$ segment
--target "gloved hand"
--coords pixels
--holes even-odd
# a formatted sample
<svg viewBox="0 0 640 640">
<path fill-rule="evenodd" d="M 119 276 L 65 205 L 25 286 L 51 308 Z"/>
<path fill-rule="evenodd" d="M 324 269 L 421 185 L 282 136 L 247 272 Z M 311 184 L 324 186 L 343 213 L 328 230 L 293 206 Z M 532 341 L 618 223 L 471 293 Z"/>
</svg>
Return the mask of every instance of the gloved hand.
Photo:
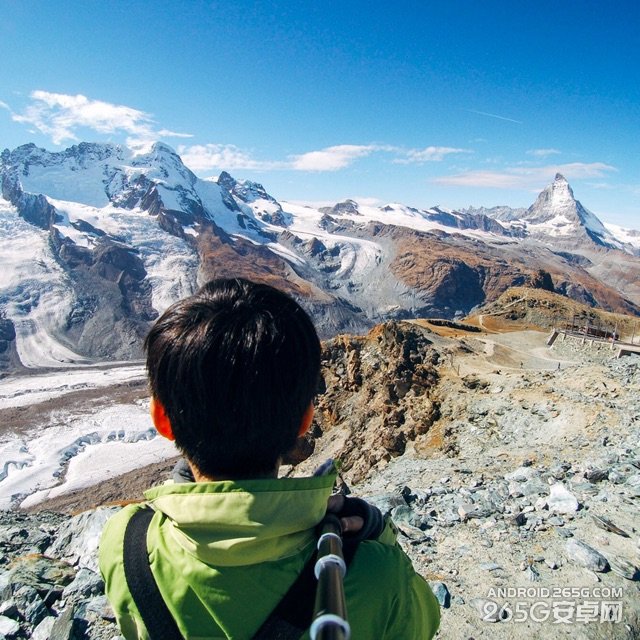
<svg viewBox="0 0 640 640">
<path fill-rule="evenodd" d="M 341 494 L 334 494 L 328 499 L 327 511 L 336 514 L 340 519 L 345 539 L 354 542 L 378 538 L 384 529 L 384 520 L 382 514 L 378 508 L 368 503 L 363 499 L 345 496 Z"/>
</svg>

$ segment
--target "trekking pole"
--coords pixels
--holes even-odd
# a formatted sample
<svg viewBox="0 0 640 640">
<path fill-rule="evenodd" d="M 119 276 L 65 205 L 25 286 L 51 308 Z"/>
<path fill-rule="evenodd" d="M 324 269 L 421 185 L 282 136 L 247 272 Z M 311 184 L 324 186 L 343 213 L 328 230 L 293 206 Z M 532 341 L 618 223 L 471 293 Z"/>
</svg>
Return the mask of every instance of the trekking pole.
<svg viewBox="0 0 640 640">
<path fill-rule="evenodd" d="M 311 640 L 350 640 L 350 628 L 347 618 L 343 579 L 346 573 L 346 566 L 342 551 L 341 524 L 339 518 L 332 514 L 327 514 L 321 524 L 321 534 L 318 541 L 318 558 L 315 564 L 314 570 L 318 583 L 314 608 L 313 621 L 310 630 Z"/>
</svg>

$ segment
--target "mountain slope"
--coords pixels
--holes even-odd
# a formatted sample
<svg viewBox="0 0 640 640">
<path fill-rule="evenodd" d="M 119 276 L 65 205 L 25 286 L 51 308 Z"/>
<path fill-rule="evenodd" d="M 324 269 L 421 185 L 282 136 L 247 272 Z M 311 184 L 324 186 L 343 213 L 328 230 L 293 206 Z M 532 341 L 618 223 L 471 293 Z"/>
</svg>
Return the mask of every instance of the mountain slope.
<svg viewBox="0 0 640 640">
<path fill-rule="evenodd" d="M 595 326 L 618 334 L 621 340 L 630 342 L 638 337 L 640 329 L 640 320 L 629 315 L 617 314 L 594 308 L 553 292 L 525 287 L 514 287 L 507 290 L 496 300 L 476 310 L 473 317 L 465 320 L 486 328 L 490 324 L 500 328 L 505 327 L 532 326 L 545 330 L 555 327 L 560 329 L 565 323 Z M 493 323 L 488 322 L 489 317 L 493 319 Z"/>
</svg>

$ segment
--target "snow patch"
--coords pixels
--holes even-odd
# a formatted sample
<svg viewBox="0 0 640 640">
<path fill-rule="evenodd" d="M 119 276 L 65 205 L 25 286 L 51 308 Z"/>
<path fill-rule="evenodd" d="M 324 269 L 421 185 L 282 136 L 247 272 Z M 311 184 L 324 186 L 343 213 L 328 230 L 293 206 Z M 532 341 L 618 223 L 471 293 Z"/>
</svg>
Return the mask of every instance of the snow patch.
<svg viewBox="0 0 640 640">
<path fill-rule="evenodd" d="M 620 243 L 631 245 L 635 250 L 640 250 L 640 231 L 621 227 L 613 224 L 605 223 L 605 226 L 608 232 L 616 238 Z"/>
</svg>

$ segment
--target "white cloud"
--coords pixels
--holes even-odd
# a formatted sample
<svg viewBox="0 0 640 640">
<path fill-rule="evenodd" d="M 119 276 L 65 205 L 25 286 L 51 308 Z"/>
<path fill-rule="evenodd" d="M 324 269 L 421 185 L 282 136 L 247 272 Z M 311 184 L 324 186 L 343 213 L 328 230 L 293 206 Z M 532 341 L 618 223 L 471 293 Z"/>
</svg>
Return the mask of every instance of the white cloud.
<svg viewBox="0 0 640 640">
<path fill-rule="evenodd" d="M 553 165 L 549 165 L 542 167 L 513 167 L 507 168 L 503 171 L 485 171 L 479 170 L 435 178 L 432 182 L 443 185 L 454 186 L 483 187 L 505 189 L 537 189 L 553 180 L 555 173 L 561 173 L 568 179 L 578 179 L 602 177 L 608 172 L 617 171 L 615 167 L 602 163 L 573 163 Z"/>
<path fill-rule="evenodd" d="M 158 136 L 164 137 L 187 138 L 192 138 L 193 134 L 175 132 L 170 130 L 164 129 L 160 129 L 157 133 Z"/>
<path fill-rule="evenodd" d="M 450 154 L 473 153 L 468 149 L 448 147 L 430 146 L 423 149 L 407 149 L 390 145 L 373 144 L 363 145 L 338 145 L 290 156 L 286 161 L 271 161 L 257 160 L 248 152 L 233 145 L 211 143 L 203 145 L 181 145 L 177 150 L 186 165 L 196 171 L 204 171 L 218 168 L 260 170 L 287 170 L 317 172 L 334 172 L 348 167 L 358 160 L 379 152 L 395 154 L 394 163 L 409 164 L 442 161 Z"/>
<path fill-rule="evenodd" d="M 405 152 L 405 157 L 395 159 L 393 163 L 402 164 L 433 162 L 443 161 L 449 154 L 474 153 L 468 149 L 437 146 L 429 146 L 423 149 L 412 149 Z"/>
<path fill-rule="evenodd" d="M 454 175 L 437 177 L 432 180 L 432 182 L 443 185 L 454 186 L 485 187 L 502 188 L 518 188 L 522 181 L 520 177 L 511 174 L 489 171 L 476 170 Z"/>
<path fill-rule="evenodd" d="M 40 132 L 51 137 L 54 144 L 60 144 L 67 140 L 75 141 L 79 139 L 75 131 L 80 128 L 88 128 L 103 134 L 111 134 L 122 132 L 129 134 L 128 142 L 134 144 L 164 137 L 175 136 L 186 137 L 190 134 L 176 134 L 165 129 L 155 130 L 153 117 L 145 112 L 129 107 L 91 99 L 80 94 L 69 95 L 38 90 L 30 94 L 32 102 L 22 114 L 11 114 L 14 121 L 34 126 Z"/>
<path fill-rule="evenodd" d="M 601 190 L 616 190 L 620 188 L 618 185 L 613 185 L 609 183 L 605 182 L 593 182 L 588 184 L 588 186 L 594 189 Z"/>
<path fill-rule="evenodd" d="M 348 167 L 358 159 L 369 155 L 376 151 L 389 150 L 389 148 L 377 145 L 340 145 L 292 156 L 286 161 L 257 160 L 247 151 L 230 144 L 217 144 L 211 143 L 206 145 L 178 146 L 178 152 L 186 165 L 196 171 L 203 171 L 217 168 L 230 169 L 267 170 L 285 169 L 299 171 L 322 172 L 335 171 Z"/>
<path fill-rule="evenodd" d="M 285 163 L 255 160 L 249 153 L 233 145 L 226 144 L 206 144 L 204 145 L 179 146 L 177 150 L 185 165 L 195 171 L 204 171 L 216 169 L 234 170 L 238 169 L 255 170 L 263 170 L 283 168 Z"/>
<path fill-rule="evenodd" d="M 300 171 L 335 171 L 345 168 L 350 165 L 356 160 L 360 158 L 365 157 L 378 150 L 383 149 L 377 145 L 339 145 L 326 148 L 322 150 L 309 152 L 292 157 L 291 168 Z"/>
<path fill-rule="evenodd" d="M 575 162 L 577 163 L 556 164 L 535 168 L 536 167 L 526 168 L 520 167 L 513 170 L 524 176 L 530 177 L 536 179 L 544 178 L 551 174 L 560 173 L 569 178 L 578 179 L 598 177 L 603 177 L 607 172 L 618 171 L 615 167 L 601 162 L 587 163 Z"/>
<path fill-rule="evenodd" d="M 11 111 L 11 109 L 8 104 L 2 101 L 0 101 L 0 108 L 7 109 L 5 110 Z"/>
<path fill-rule="evenodd" d="M 549 157 L 547 156 L 561 154 L 561 151 L 553 148 L 542 148 L 540 149 L 536 149 L 528 150 L 526 153 L 529 155 L 540 158 Z"/>
<path fill-rule="evenodd" d="M 380 199 L 375 197 L 361 196 L 356 196 L 352 198 L 352 199 L 361 205 L 368 206 L 378 206 L 384 202 Z"/>
</svg>

